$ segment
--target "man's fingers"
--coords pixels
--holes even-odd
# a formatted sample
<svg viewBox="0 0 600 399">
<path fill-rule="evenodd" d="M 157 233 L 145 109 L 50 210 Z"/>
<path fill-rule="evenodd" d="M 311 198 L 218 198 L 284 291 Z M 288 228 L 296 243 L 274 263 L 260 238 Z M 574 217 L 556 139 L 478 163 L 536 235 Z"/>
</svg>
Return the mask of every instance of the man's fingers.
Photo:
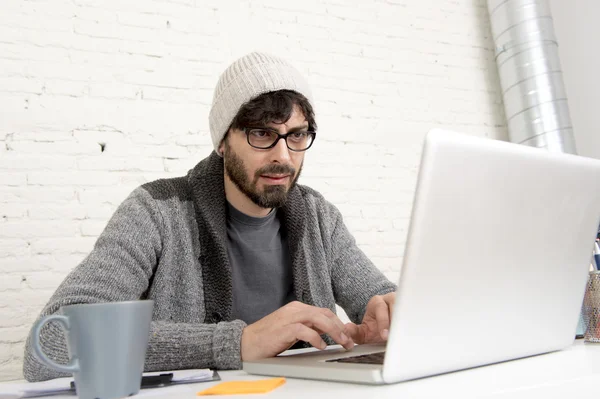
<svg viewBox="0 0 600 399">
<path fill-rule="evenodd" d="M 294 302 L 295 306 L 300 312 L 304 312 L 308 311 L 313 312 L 317 312 L 322 314 L 330 319 L 343 331 L 344 327 L 344 324 L 334 312 L 327 308 L 323 308 L 305 304 L 301 302 Z"/>
<path fill-rule="evenodd" d="M 394 291 L 394 293 L 389 293 L 383 296 L 384 300 L 388 305 L 389 315 L 389 320 L 390 326 L 391 328 L 391 323 L 393 316 L 393 312 L 395 301 L 396 296 Z M 389 331 L 389 326 L 388 329 Z"/>
<path fill-rule="evenodd" d="M 342 323 L 341 328 L 332 320 L 321 312 L 315 308 L 302 311 L 295 314 L 292 323 L 301 323 L 310 328 L 329 335 L 336 342 L 347 348 L 353 347 L 354 343 L 352 341 L 344 332 L 344 327 Z"/>
<path fill-rule="evenodd" d="M 375 316 L 377 324 L 378 331 L 381 337 L 385 340 L 387 340 L 389 334 L 390 320 L 390 316 L 388 304 L 382 300 L 375 305 Z"/>
<path fill-rule="evenodd" d="M 395 292 L 394 292 L 386 294 L 382 297 L 387 304 L 391 306 L 395 303 Z"/>
<path fill-rule="evenodd" d="M 344 325 L 343 323 L 336 314 L 329 309 L 327 308 L 316 308 L 324 315 L 330 319 L 343 331 L 344 329 Z"/>
<path fill-rule="evenodd" d="M 337 343 L 348 349 L 352 348 L 354 345 L 353 339 L 344 332 L 345 328 L 344 324 L 334 312 L 327 308 L 322 308 L 301 303 L 297 303 L 295 307 L 299 310 L 290 315 L 291 318 L 290 323 L 301 323 L 321 334 L 327 334 Z"/>
<path fill-rule="evenodd" d="M 361 344 L 365 343 L 365 335 L 364 326 L 362 325 L 357 325 L 351 322 L 350 322 L 345 325 L 345 331 L 348 336 L 357 344 Z"/>
<path fill-rule="evenodd" d="M 294 339 L 304 341 L 310 343 L 314 347 L 322 350 L 326 348 L 327 344 L 323 341 L 319 334 L 313 329 L 308 327 L 301 323 L 297 323 L 292 326 L 292 332 L 294 336 Z"/>
</svg>

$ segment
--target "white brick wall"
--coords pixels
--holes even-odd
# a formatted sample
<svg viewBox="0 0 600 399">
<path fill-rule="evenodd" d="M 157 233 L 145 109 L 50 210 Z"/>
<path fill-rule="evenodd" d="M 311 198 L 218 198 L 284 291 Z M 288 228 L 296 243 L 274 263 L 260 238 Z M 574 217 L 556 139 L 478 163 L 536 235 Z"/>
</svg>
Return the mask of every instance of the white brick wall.
<svg viewBox="0 0 600 399">
<path fill-rule="evenodd" d="M 234 59 L 252 50 L 266 50 L 291 60 L 313 84 L 317 104 L 319 139 L 307 155 L 302 183 L 314 186 L 341 209 L 360 246 L 391 279 L 398 276 L 423 137 L 429 128 L 442 126 L 495 138 L 505 138 L 504 122 L 484 0 L 389 0 L 367 1 L 317 0 L 294 1 L 174 0 L 127 1 L 113 0 L 3 0 L 0 6 L 0 272 L 0 380 L 20 379 L 23 346 L 29 327 L 62 278 L 86 255 L 117 205 L 138 184 L 161 177 L 181 175 L 212 151 L 207 120 L 212 91 L 220 72 Z"/>
</svg>

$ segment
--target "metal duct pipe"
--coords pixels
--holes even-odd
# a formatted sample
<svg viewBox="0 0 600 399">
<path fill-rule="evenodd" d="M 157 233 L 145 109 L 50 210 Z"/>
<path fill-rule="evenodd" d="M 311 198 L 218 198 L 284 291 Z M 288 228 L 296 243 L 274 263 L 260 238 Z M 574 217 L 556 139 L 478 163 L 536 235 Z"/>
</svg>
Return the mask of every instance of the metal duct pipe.
<svg viewBox="0 0 600 399">
<path fill-rule="evenodd" d="M 544 148 L 554 152 L 576 153 L 576 148 L 559 59 L 557 41 L 555 37 L 550 7 L 547 0 L 487 0 L 493 37 L 496 49 L 496 59 L 501 85 L 510 141 L 531 146 Z"/>
</svg>

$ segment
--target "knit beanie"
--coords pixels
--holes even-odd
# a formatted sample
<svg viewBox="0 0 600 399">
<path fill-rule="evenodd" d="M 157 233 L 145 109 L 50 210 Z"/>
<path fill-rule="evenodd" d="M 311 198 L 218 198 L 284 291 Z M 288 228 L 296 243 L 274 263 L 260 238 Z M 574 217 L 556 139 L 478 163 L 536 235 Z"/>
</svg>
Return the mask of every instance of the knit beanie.
<svg viewBox="0 0 600 399">
<path fill-rule="evenodd" d="M 233 62 L 221 75 L 214 92 L 212 105 L 209 115 L 209 122 L 211 135 L 215 151 L 219 154 L 218 147 L 237 113 L 244 104 L 264 93 L 281 90 L 290 90 L 295 91 L 305 96 L 314 109 L 314 105 L 310 88 L 303 76 L 291 65 L 283 59 L 265 53 L 253 52 Z"/>
</svg>

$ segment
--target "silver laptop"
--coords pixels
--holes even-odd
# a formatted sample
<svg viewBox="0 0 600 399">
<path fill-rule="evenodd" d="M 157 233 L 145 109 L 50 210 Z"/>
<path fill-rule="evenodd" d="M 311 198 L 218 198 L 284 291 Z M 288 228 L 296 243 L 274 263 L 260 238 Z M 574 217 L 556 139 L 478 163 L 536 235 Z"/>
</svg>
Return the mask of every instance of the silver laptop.
<svg viewBox="0 0 600 399">
<path fill-rule="evenodd" d="M 247 373 L 375 384 L 394 383 L 559 350 L 572 344 L 574 340 L 596 233 L 600 222 L 600 161 L 566 154 L 555 154 L 539 149 L 495 140 L 478 138 L 443 130 L 432 130 L 426 137 L 408 236 L 387 345 L 360 345 L 350 352 L 338 348 L 243 363 Z"/>
</svg>

